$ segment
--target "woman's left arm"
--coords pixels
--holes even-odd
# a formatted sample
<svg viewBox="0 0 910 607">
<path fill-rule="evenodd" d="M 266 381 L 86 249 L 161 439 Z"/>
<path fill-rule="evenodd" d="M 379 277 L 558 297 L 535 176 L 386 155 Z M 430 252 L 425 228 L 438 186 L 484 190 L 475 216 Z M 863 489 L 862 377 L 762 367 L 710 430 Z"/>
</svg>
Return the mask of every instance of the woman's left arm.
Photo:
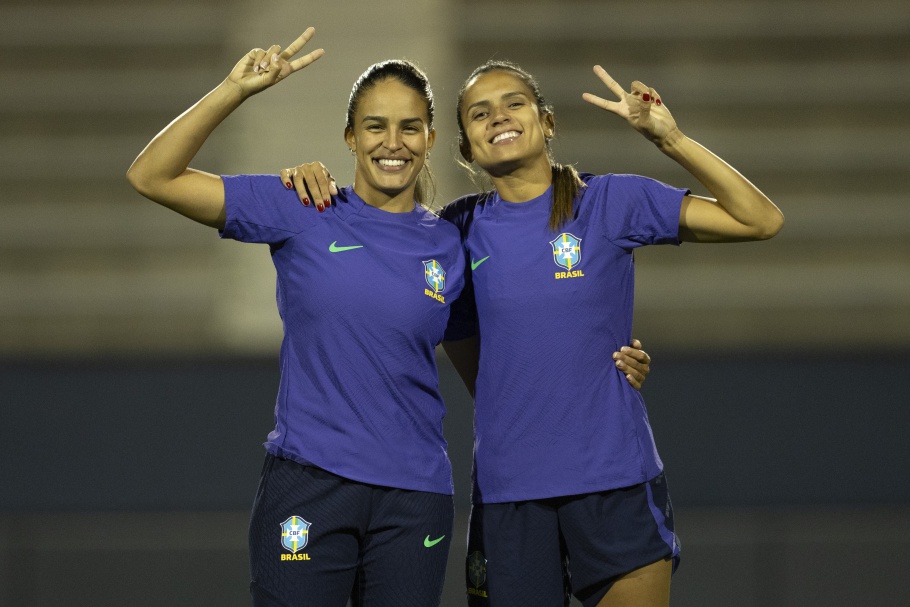
<svg viewBox="0 0 910 607">
<path fill-rule="evenodd" d="M 588 93 L 582 96 L 589 103 L 625 118 L 630 125 L 651 141 L 665 154 L 681 165 L 705 186 L 715 198 L 687 195 L 683 201 L 679 220 L 680 240 L 692 242 L 732 242 L 769 239 L 779 232 L 784 222 L 783 214 L 770 199 L 735 169 L 710 151 L 682 133 L 657 92 L 638 81 L 632 83 L 631 92 L 626 92 L 601 66 L 595 66 L 594 72 L 620 100 L 609 101 Z"/>
<path fill-rule="evenodd" d="M 686 169 L 705 186 L 714 198 L 686 195 L 682 204 L 679 223 L 681 240 L 692 242 L 732 242 L 770 239 L 779 232 L 784 222 L 783 215 L 773 202 L 739 172 L 720 158 L 677 129 L 659 143 L 655 142 L 659 149 Z"/>
</svg>

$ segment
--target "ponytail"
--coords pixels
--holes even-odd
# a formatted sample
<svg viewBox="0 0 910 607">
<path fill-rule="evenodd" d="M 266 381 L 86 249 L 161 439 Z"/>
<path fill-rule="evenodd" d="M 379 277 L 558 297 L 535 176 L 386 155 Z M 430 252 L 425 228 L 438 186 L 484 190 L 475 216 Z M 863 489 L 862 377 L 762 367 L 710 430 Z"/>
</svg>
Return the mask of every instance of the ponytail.
<svg viewBox="0 0 910 607">
<path fill-rule="evenodd" d="M 417 178 L 415 193 L 415 198 L 418 204 L 426 209 L 431 210 L 437 191 L 437 186 L 435 177 L 426 161 Z"/>
<path fill-rule="evenodd" d="M 551 163 L 553 191 L 551 211 L 548 226 L 554 232 L 558 231 L 562 226 L 573 218 L 574 212 L 574 202 L 579 196 L 580 188 L 585 187 L 574 167 L 554 162 Z"/>
</svg>

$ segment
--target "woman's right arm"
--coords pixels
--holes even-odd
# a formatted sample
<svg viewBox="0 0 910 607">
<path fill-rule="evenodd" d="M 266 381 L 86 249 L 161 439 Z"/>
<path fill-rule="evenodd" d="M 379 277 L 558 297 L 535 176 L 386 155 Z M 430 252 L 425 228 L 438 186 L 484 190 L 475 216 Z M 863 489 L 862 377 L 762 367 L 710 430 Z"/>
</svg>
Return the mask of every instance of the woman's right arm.
<svg viewBox="0 0 910 607">
<path fill-rule="evenodd" d="M 276 44 L 267 50 L 254 49 L 237 63 L 228 78 L 165 128 L 149 143 L 132 164 L 127 173 L 128 180 L 139 193 L 156 202 L 202 224 L 221 229 L 225 224 L 225 201 L 223 184 L 219 176 L 189 168 L 189 163 L 216 127 L 247 98 L 265 89 L 322 57 L 325 50 L 318 49 L 293 61 L 289 61 L 311 38 L 315 30 L 310 27 L 283 52 Z"/>
</svg>

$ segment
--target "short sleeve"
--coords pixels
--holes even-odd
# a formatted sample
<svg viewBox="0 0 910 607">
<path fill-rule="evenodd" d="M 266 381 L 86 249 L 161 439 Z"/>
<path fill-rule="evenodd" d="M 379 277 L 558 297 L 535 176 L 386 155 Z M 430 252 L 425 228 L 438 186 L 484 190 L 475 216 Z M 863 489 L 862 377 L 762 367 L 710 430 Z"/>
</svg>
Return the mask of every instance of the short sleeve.
<svg viewBox="0 0 910 607">
<path fill-rule="evenodd" d="M 597 194 L 601 199 L 594 204 L 602 204 L 604 233 L 608 239 L 623 248 L 634 248 L 645 245 L 666 244 L 679 244 L 679 219 L 682 201 L 688 190 L 673 187 L 654 179 L 633 175 L 611 175 L 593 179 L 589 184 L 590 194 Z"/>
<path fill-rule="evenodd" d="M 287 190 L 275 175 L 238 175 L 234 176 L 222 176 L 225 191 L 226 225 L 219 233 L 222 238 L 228 238 L 244 242 L 278 244 L 304 231 L 307 218 L 307 210 L 303 208 L 293 191 Z"/>
</svg>

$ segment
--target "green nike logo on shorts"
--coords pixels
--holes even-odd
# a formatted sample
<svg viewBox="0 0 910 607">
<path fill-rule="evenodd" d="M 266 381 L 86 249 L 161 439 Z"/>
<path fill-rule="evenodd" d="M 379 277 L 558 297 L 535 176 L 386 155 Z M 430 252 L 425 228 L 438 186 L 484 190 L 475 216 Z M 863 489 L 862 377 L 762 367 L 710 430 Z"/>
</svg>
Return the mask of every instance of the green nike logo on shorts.
<svg viewBox="0 0 910 607">
<path fill-rule="evenodd" d="M 445 535 L 442 536 L 437 539 L 433 540 L 430 540 L 430 536 L 428 535 L 427 535 L 424 541 L 424 546 L 428 548 L 435 546 L 437 544 L 444 539 Z"/>
</svg>

